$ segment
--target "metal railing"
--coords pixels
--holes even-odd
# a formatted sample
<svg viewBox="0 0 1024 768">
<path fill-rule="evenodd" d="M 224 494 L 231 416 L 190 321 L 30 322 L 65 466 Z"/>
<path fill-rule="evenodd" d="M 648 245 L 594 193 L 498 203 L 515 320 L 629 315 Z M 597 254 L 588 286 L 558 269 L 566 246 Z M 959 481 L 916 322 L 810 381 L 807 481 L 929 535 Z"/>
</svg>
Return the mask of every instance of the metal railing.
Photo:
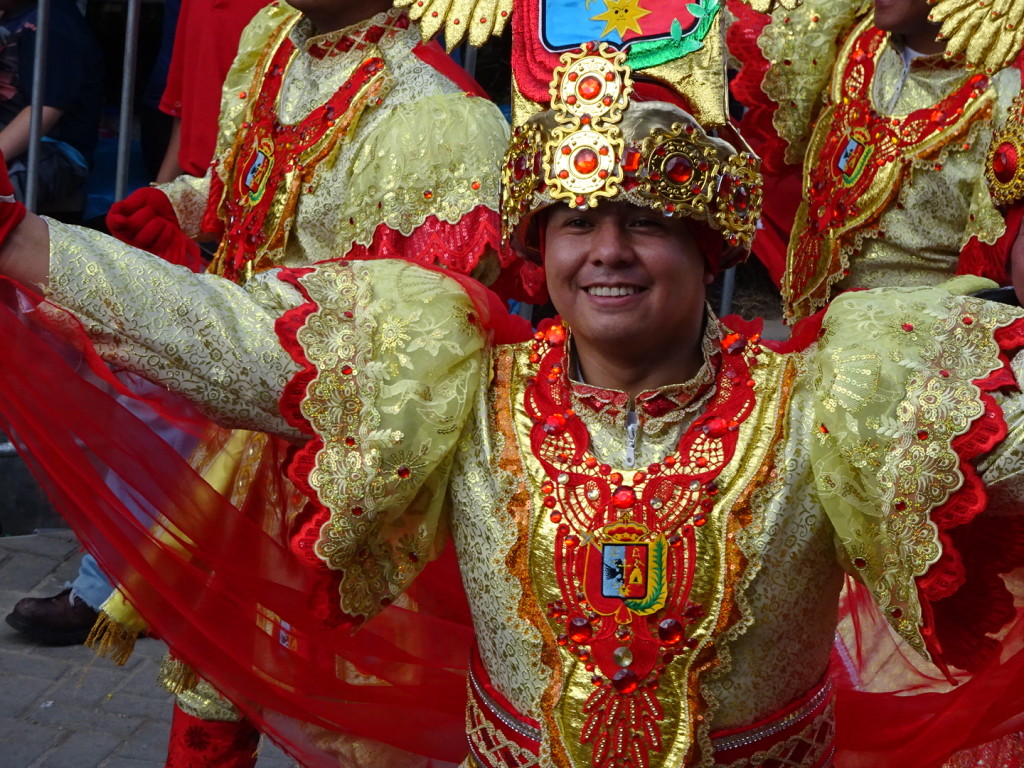
<svg viewBox="0 0 1024 768">
<path fill-rule="evenodd" d="M 132 129 L 132 117 L 138 47 L 138 33 L 142 0 L 127 0 L 127 14 L 121 92 L 114 199 L 119 200 L 125 196 L 129 169 Z M 40 144 L 42 137 L 42 117 L 47 56 L 49 44 L 50 10 L 52 0 L 38 0 L 37 41 L 34 53 L 34 77 L 31 90 L 30 133 L 27 161 L 26 206 L 33 211 L 37 209 L 40 154 Z"/>
</svg>

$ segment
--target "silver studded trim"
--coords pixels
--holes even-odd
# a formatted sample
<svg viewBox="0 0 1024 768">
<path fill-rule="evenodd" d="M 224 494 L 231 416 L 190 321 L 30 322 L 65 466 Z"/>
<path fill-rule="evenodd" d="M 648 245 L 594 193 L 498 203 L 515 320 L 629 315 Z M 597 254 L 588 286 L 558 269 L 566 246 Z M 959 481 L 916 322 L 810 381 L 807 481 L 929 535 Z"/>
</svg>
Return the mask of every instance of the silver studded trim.
<svg viewBox="0 0 1024 768">
<path fill-rule="evenodd" d="M 486 706 L 491 713 L 503 724 L 511 730 L 526 738 L 539 742 L 541 738 L 541 731 L 523 722 L 510 713 L 490 696 L 483 688 L 477 678 L 475 671 L 471 666 L 469 672 L 469 680 L 475 694 L 480 703 Z"/>
<path fill-rule="evenodd" d="M 810 717 L 824 702 L 834 696 L 834 688 L 831 680 L 826 680 L 816 694 L 802 707 L 778 720 L 764 726 L 730 736 L 711 740 L 715 752 L 722 752 L 748 746 L 757 742 L 774 736 L 783 730 Z"/>
</svg>

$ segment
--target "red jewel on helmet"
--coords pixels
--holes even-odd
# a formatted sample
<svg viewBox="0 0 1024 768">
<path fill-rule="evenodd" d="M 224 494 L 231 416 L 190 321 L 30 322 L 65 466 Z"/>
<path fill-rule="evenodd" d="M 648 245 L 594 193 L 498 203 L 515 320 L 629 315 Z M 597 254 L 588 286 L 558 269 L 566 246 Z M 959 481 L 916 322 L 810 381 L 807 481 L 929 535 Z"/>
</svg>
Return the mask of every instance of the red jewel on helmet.
<svg viewBox="0 0 1024 768">
<path fill-rule="evenodd" d="M 572 160 L 574 169 L 581 175 L 586 176 L 591 174 L 597 169 L 598 163 L 598 155 L 592 148 L 584 147 L 577 152 Z"/>
<path fill-rule="evenodd" d="M 694 167 L 689 158 L 684 155 L 674 155 L 668 159 L 664 166 L 664 172 L 673 183 L 680 185 L 687 183 L 693 177 Z"/>
<path fill-rule="evenodd" d="M 603 91 L 603 84 L 599 78 L 594 75 L 587 75 L 580 80 L 576 87 L 576 93 L 585 100 L 590 101 L 594 101 L 600 96 Z"/>
</svg>

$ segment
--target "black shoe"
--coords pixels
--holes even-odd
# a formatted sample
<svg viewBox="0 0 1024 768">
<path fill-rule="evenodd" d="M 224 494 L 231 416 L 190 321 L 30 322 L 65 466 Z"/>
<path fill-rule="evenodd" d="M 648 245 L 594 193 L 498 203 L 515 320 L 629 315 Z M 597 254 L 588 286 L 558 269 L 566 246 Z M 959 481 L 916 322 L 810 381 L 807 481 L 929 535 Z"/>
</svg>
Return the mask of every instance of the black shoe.
<svg viewBox="0 0 1024 768">
<path fill-rule="evenodd" d="M 7 623 L 21 634 L 38 643 L 48 645 L 72 645 L 84 643 L 99 614 L 78 597 L 72 597 L 70 587 L 56 595 L 48 598 L 22 598 L 15 606 L 13 610 L 6 618 Z"/>
</svg>

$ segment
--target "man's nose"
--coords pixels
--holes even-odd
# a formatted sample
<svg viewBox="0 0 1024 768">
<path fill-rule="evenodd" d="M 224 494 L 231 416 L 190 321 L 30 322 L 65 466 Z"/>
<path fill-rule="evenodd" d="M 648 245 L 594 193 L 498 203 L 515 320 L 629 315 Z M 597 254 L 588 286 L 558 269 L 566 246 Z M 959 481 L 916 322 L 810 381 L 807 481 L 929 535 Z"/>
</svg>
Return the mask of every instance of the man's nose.
<svg viewBox="0 0 1024 768">
<path fill-rule="evenodd" d="M 590 250 L 590 256 L 592 261 L 606 265 L 610 264 L 631 262 L 635 255 L 631 243 L 628 230 L 622 222 L 609 218 L 601 221 L 595 229 Z"/>
</svg>

